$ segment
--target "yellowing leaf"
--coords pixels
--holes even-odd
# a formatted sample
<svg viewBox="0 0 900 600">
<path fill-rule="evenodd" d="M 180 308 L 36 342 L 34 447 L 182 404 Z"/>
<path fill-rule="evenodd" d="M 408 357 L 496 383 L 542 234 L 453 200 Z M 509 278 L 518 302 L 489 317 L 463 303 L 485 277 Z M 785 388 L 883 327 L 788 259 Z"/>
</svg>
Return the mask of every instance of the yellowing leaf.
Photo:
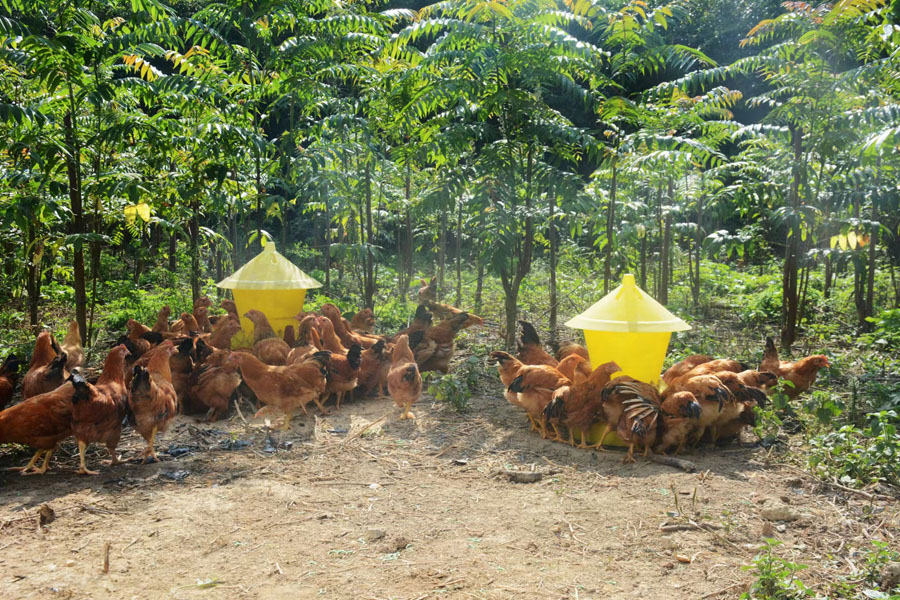
<svg viewBox="0 0 900 600">
<path fill-rule="evenodd" d="M 847 243 L 851 249 L 855 249 L 857 246 L 857 235 L 855 231 L 851 231 L 847 233 Z"/>
<path fill-rule="evenodd" d="M 833 249 L 838 245 L 839 235 L 835 235 L 830 237 L 830 248 Z"/>
<path fill-rule="evenodd" d="M 847 236 L 843 234 L 839 236 L 839 244 L 842 250 L 847 250 L 849 245 L 848 244 Z"/>
<path fill-rule="evenodd" d="M 140 203 L 138 204 L 125 206 L 123 212 L 126 219 L 130 223 L 134 223 L 139 216 L 144 222 L 148 222 L 150 219 L 151 213 L 149 205 L 145 203 Z"/>
</svg>

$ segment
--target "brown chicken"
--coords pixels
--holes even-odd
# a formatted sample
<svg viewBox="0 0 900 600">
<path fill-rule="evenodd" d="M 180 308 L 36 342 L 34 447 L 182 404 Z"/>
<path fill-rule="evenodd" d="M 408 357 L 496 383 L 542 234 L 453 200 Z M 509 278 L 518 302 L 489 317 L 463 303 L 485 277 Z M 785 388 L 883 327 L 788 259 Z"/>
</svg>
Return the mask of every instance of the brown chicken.
<svg viewBox="0 0 900 600">
<path fill-rule="evenodd" d="M 419 303 L 422 304 L 428 301 L 435 301 L 437 298 L 437 277 L 432 277 L 429 283 L 423 279 L 419 279 L 422 286 L 418 291 L 417 298 Z"/>
<path fill-rule="evenodd" d="M 680 391 L 687 391 L 692 393 L 702 408 L 701 415 L 698 422 L 696 438 L 700 440 L 707 429 L 711 430 L 714 440 L 716 423 L 721 421 L 719 416 L 728 406 L 732 406 L 736 401 L 734 395 L 720 379 L 713 375 L 698 375 L 693 377 L 683 376 L 673 381 L 671 385 L 665 390 L 665 397 Z"/>
<path fill-rule="evenodd" d="M 365 396 L 384 389 L 387 382 L 387 377 L 391 364 L 391 352 L 387 352 L 385 340 L 380 341 L 362 352 L 356 391 L 357 396 Z"/>
<path fill-rule="evenodd" d="M 414 332 L 427 330 L 433 324 L 433 316 L 422 303 L 417 306 L 415 314 L 411 323 L 406 329 L 402 330 L 395 335 L 393 339 L 395 340 L 401 335 L 411 336 Z"/>
<path fill-rule="evenodd" d="M 336 396 L 336 408 L 339 409 L 346 393 L 351 391 L 357 386 L 361 363 L 361 356 L 362 350 L 359 344 L 353 344 L 348 351 L 346 356 L 333 353 L 330 358 L 327 377 L 327 381 L 324 396 L 325 400 L 333 394 Z"/>
<path fill-rule="evenodd" d="M 350 322 L 350 326 L 353 332 L 357 333 L 370 334 L 374 334 L 375 317 L 371 308 L 363 308 L 354 315 Z"/>
<path fill-rule="evenodd" d="M 201 296 L 194 300 L 193 305 L 193 315 L 199 326 L 201 331 L 207 333 L 212 332 L 212 326 L 208 314 L 208 310 L 211 305 L 211 300 L 206 296 Z"/>
<path fill-rule="evenodd" d="M 228 414 L 230 400 L 235 390 L 240 384 L 241 380 L 238 361 L 228 350 L 217 350 L 202 363 L 195 368 L 190 377 L 188 397 L 192 406 L 203 406 L 207 408 L 207 421 L 211 422 L 221 418 Z"/>
<path fill-rule="evenodd" d="M 288 356 L 287 364 L 294 364 L 306 360 L 309 355 L 324 349 L 320 339 L 317 327 L 318 318 L 314 315 L 305 315 L 302 319 L 299 325 L 298 345 L 292 348 Z"/>
<path fill-rule="evenodd" d="M 254 328 L 254 337 L 253 354 L 264 363 L 275 366 L 284 366 L 287 362 L 287 358 L 291 348 L 281 338 L 276 335 L 267 318 L 263 313 L 257 310 L 250 310 L 244 316 L 252 321 Z"/>
<path fill-rule="evenodd" d="M 521 369 L 524 365 L 518 359 L 504 351 L 495 351 L 490 354 L 491 358 L 497 362 L 499 376 L 504 388 L 504 396 L 509 403 L 524 409 L 524 406 L 519 402 L 517 393 L 508 389 L 511 384 L 519 375 Z M 531 430 L 537 430 L 538 428 L 534 417 L 526 411 L 531 426 Z"/>
<path fill-rule="evenodd" d="M 409 344 L 413 351 L 420 372 L 433 371 L 439 371 L 445 374 L 449 371 L 449 364 L 454 352 L 454 341 L 457 334 L 464 326 L 468 319 L 468 313 L 461 313 L 442 321 L 423 332 L 416 332 L 409 336 Z M 421 334 L 421 342 L 417 341 Z"/>
<path fill-rule="evenodd" d="M 658 406 L 660 402 L 658 390 L 649 384 L 642 382 L 631 377 L 624 375 L 611 380 L 603 389 L 601 393 L 601 407 L 605 424 L 604 429 L 600 437 L 593 447 L 597 449 L 603 450 L 603 442 L 610 431 L 614 428 L 619 432 L 622 426 L 622 421 L 630 407 L 640 404 Z M 640 437 L 635 439 L 635 443 L 643 444 L 646 440 Z M 641 417 L 639 430 L 646 422 Z M 627 442 L 630 440 L 622 437 L 623 441 Z M 634 424 L 632 419 L 629 423 Z"/>
<path fill-rule="evenodd" d="M 569 378 L 576 385 L 583 382 L 590 377 L 592 372 L 589 361 L 580 355 L 575 354 L 571 354 L 560 361 L 556 369 Z"/>
<path fill-rule="evenodd" d="M 60 345 L 61 351 L 67 354 L 68 359 L 66 365 L 66 369 L 70 371 L 82 365 L 84 361 L 84 351 L 77 321 L 74 320 L 69 323 L 66 335 Z"/>
<path fill-rule="evenodd" d="M 13 397 L 18 379 L 18 372 L 20 367 L 20 363 L 18 359 L 14 354 L 9 354 L 0 368 L 0 410 L 6 407 Z"/>
<path fill-rule="evenodd" d="M 675 448 L 674 454 L 680 453 L 697 428 L 702 411 L 701 406 L 691 392 L 676 392 L 664 398 L 661 405 L 660 410 L 662 420 L 660 441 L 654 451 L 664 454 L 671 448 Z"/>
<path fill-rule="evenodd" d="M 765 371 L 772 372 L 778 377 L 791 383 L 785 387 L 784 392 L 789 398 L 793 399 L 809 389 L 816 380 L 819 370 L 830 366 L 827 357 L 823 355 L 814 355 L 803 358 L 795 362 L 781 361 L 772 338 L 767 336 L 766 347 L 759 371 Z"/>
<path fill-rule="evenodd" d="M 432 300 L 425 300 L 423 303 L 434 315 L 442 319 L 449 318 L 459 313 L 467 312 L 453 306 L 436 302 Z M 479 326 L 483 325 L 483 318 L 472 313 L 468 313 L 468 319 L 462 328 L 467 328 L 473 326 Z"/>
<path fill-rule="evenodd" d="M 573 354 L 583 357 L 587 362 L 588 366 L 590 367 L 590 358 L 587 349 L 583 346 L 573 341 L 566 341 L 561 343 L 557 352 L 556 358 L 560 361 Z"/>
<path fill-rule="evenodd" d="M 320 311 L 324 317 L 331 321 L 332 328 L 336 336 L 344 347 L 348 348 L 354 344 L 358 344 L 363 348 L 369 348 L 382 338 L 378 336 L 357 333 L 353 332 L 337 307 L 332 304 L 326 303 L 321 306 Z M 325 339 L 327 335 L 320 318 L 320 328 L 323 338 L 323 343 L 329 344 Z"/>
<path fill-rule="evenodd" d="M 531 418 L 538 422 L 539 430 L 542 437 L 547 438 L 546 426 L 543 417 L 543 411 L 551 401 L 555 391 L 564 386 L 571 386 L 572 382 L 561 373 L 553 367 L 546 365 L 523 365 L 519 368 L 519 373 L 508 387 L 508 391 L 517 393 L 517 403 L 524 408 Z"/>
<path fill-rule="evenodd" d="M 173 387 L 176 393 L 177 403 L 177 412 L 181 412 L 181 408 L 185 402 L 189 393 L 191 375 L 194 369 L 194 360 L 195 348 L 194 341 L 190 338 L 184 338 L 173 342 L 176 346 L 176 351 L 170 358 L 169 363 Z"/>
<path fill-rule="evenodd" d="M 50 333 L 45 331 L 38 335 L 29 368 L 23 379 L 22 394 L 25 399 L 54 390 L 65 382 L 69 375 L 65 367 L 68 357 L 64 353 L 58 354 L 53 348 L 54 342 Z"/>
<path fill-rule="evenodd" d="M 231 350 L 231 340 L 237 333 L 241 331 L 241 325 L 239 321 L 229 318 L 225 318 L 216 322 L 212 332 L 206 339 L 206 343 L 210 346 L 218 350 Z"/>
<path fill-rule="evenodd" d="M 327 373 L 331 352 L 325 351 L 312 354 L 305 361 L 290 365 L 281 366 L 267 365 L 249 353 L 241 352 L 233 353 L 239 362 L 243 380 L 254 393 L 259 401 L 284 413 L 285 418 L 281 428 L 287 430 L 290 426 L 290 421 L 294 414 L 299 410 L 308 415 L 306 405 L 313 401 L 322 413 L 327 412 L 320 399 L 325 390 Z"/>
<path fill-rule="evenodd" d="M 675 379 L 684 375 L 699 365 L 716 359 L 708 355 L 691 355 L 674 364 L 665 371 L 662 376 L 663 382 L 668 385 Z"/>
<path fill-rule="evenodd" d="M 722 423 L 717 426 L 715 443 L 720 444 L 724 444 L 738 438 L 742 430 L 749 426 L 752 427 L 756 425 L 756 414 L 755 407 L 758 405 L 752 401 L 740 401 L 736 403 L 738 408 L 736 417 L 732 416 L 730 420 Z"/>
<path fill-rule="evenodd" d="M 652 385 L 637 381 L 616 383 L 616 394 L 623 396 L 623 411 L 618 421 L 616 430 L 620 438 L 628 444 L 628 451 L 622 463 L 634 463 L 634 448 L 641 445 L 644 449 L 644 456 L 648 455 L 658 438 L 660 425 L 660 398 L 657 390 Z"/>
<path fill-rule="evenodd" d="M 158 312 L 156 321 L 151 330 L 156 333 L 165 333 L 170 331 L 169 323 L 169 319 L 171 315 L 171 309 L 169 305 L 164 305 Z"/>
<path fill-rule="evenodd" d="M 339 354 L 346 354 L 348 350 L 343 344 L 335 332 L 333 322 L 328 318 L 324 316 L 318 318 L 317 323 L 318 330 L 321 336 L 321 345 L 327 350 Z"/>
<path fill-rule="evenodd" d="M 613 375 L 622 369 L 613 361 L 601 365 L 590 374 L 587 379 L 558 389 L 544 411 L 544 417 L 552 423 L 554 419 L 565 424 L 568 430 L 568 442 L 574 447 L 574 433 L 578 430 L 580 437 L 579 448 L 588 448 L 586 432 L 599 422 L 604 420 L 603 401 L 602 393 Z M 585 359 L 572 353 L 564 361 L 576 358 Z"/>
<path fill-rule="evenodd" d="M 128 332 L 128 340 L 133 344 L 133 349 L 128 349 L 132 352 L 132 357 L 136 359 L 151 349 L 152 345 L 149 341 L 142 337 L 152 331 L 134 319 L 129 319 L 126 324 Z"/>
<path fill-rule="evenodd" d="M 177 351 L 172 341 L 165 341 L 149 360 L 146 368 L 137 365 L 133 366 L 133 377 L 131 383 L 131 392 L 128 404 L 130 422 L 135 429 L 147 442 L 147 448 L 142 452 L 143 462 L 159 460 L 154 448 L 156 434 L 165 432 L 169 422 L 176 415 L 177 401 L 170 368 L 170 357 Z"/>
<path fill-rule="evenodd" d="M 530 365 L 547 365 L 553 367 L 558 366 L 558 361 L 543 349 L 540 339 L 533 325 L 525 321 L 520 320 L 519 323 L 522 329 L 522 333 L 519 340 L 518 358 L 523 364 Z"/>
<path fill-rule="evenodd" d="M 746 366 L 737 361 L 729 359 L 715 359 L 698 365 L 680 377 L 689 377 L 698 375 L 713 374 L 724 372 L 738 373 L 746 369 Z"/>
<path fill-rule="evenodd" d="M 178 321 L 175 322 L 170 328 L 170 332 L 180 336 L 195 333 L 201 333 L 202 329 L 193 314 L 185 312 L 182 312 Z"/>
<path fill-rule="evenodd" d="M 67 382 L 52 391 L 34 396 L 0 412 L 0 444 L 16 443 L 26 445 L 37 450 L 26 466 L 13 469 L 20 471 L 22 475 L 31 474 L 43 474 L 47 471 L 51 457 L 61 441 L 72 435 L 72 397 L 74 389 L 71 383 Z M 40 468 L 34 468 L 42 454 L 45 457 Z"/>
<path fill-rule="evenodd" d="M 86 465 L 85 450 L 90 443 L 103 443 L 110 453 L 112 466 L 120 463 L 116 449 L 121 436 L 122 422 L 127 412 L 128 393 L 124 383 L 125 361 L 128 351 L 124 345 L 118 345 L 109 352 L 101 374 L 95 385 L 91 385 L 80 375 L 74 374 L 71 381 L 75 391 L 72 398 L 72 430 L 78 444 L 80 463 L 77 474 L 96 475 L 100 472 L 89 470 Z"/>
<path fill-rule="evenodd" d="M 398 407 L 402 407 L 403 412 L 399 418 L 403 419 L 414 419 L 415 415 L 410 412 L 410 408 L 418 399 L 422 390 L 422 379 L 413 354 L 410 348 L 408 335 L 401 335 L 397 340 L 392 355 L 391 367 L 388 374 L 387 383 L 389 393 Z"/>
</svg>

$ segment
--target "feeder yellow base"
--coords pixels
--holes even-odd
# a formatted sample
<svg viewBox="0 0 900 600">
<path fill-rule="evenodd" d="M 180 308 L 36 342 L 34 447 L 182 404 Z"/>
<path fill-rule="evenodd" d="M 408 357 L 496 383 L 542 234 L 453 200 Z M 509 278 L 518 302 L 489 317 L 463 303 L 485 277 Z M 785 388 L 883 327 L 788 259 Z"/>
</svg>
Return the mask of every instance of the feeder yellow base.
<svg viewBox="0 0 900 600">
<path fill-rule="evenodd" d="M 613 376 L 624 374 L 655 386 L 659 385 L 662 369 L 671 335 L 671 332 L 647 333 L 604 332 L 585 330 L 586 344 L 593 368 L 610 361 L 615 361 L 623 371 Z"/>
<path fill-rule="evenodd" d="M 266 315 L 277 336 L 282 337 L 286 326 L 292 325 L 296 331 L 298 323 L 294 317 L 302 311 L 306 293 L 304 289 L 276 290 L 262 290 L 232 289 L 233 294 L 238 313 L 241 317 L 242 331 L 235 335 L 232 340 L 232 348 L 247 348 L 253 345 L 253 337 L 254 327 L 251 321 L 243 316 L 248 310 L 258 310 Z"/>
</svg>

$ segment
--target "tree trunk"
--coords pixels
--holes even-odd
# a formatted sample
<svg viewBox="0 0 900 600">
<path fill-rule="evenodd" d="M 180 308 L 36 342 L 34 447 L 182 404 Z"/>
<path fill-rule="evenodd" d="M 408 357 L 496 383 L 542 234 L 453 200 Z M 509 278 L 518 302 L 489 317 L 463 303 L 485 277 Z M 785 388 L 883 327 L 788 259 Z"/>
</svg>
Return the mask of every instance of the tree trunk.
<svg viewBox="0 0 900 600">
<path fill-rule="evenodd" d="M 791 210 L 788 227 L 783 274 L 781 345 L 784 350 L 788 351 L 796 340 L 797 334 L 798 300 L 798 261 L 800 232 L 797 222 L 799 218 L 798 211 L 800 203 L 800 185 L 804 170 L 802 165 L 803 135 L 801 129 L 791 126 L 791 138 L 793 150 L 793 159 L 791 185 L 789 196 L 789 203 Z"/>
<path fill-rule="evenodd" d="M 70 111 L 65 114 L 63 122 L 67 149 L 66 162 L 70 203 L 73 219 L 71 230 L 73 234 L 80 235 L 85 233 L 81 183 L 80 150 L 76 132 L 76 125 L 74 119 L 74 98 L 70 87 Z M 86 310 L 87 306 L 85 272 L 83 245 L 82 240 L 76 240 L 73 245 L 73 256 L 74 286 L 76 309 L 76 319 L 82 339 L 87 340 L 87 329 Z"/>
<path fill-rule="evenodd" d="M 518 288 L 510 289 L 504 286 L 505 294 L 504 302 L 505 306 L 506 325 L 505 338 L 507 351 L 513 351 L 516 346 L 516 338 L 518 310 L 517 297 L 518 299 Z"/>
<path fill-rule="evenodd" d="M 474 309 L 476 314 L 480 314 L 482 309 L 482 297 L 485 266 L 479 255 L 477 258 L 477 277 L 475 294 L 474 299 Z"/>
<path fill-rule="evenodd" d="M 875 192 L 872 196 L 871 203 L 871 212 L 872 230 L 869 237 L 868 254 L 868 267 L 866 287 L 865 306 L 866 319 L 870 317 L 874 316 L 874 281 L 876 266 L 876 253 L 879 230 L 878 227 L 878 200 L 880 196 L 880 185 L 879 176 L 881 165 L 880 157 L 876 162 L 875 177 Z M 872 323 L 865 319 L 862 324 L 864 329 L 868 330 L 872 328 Z"/>
<path fill-rule="evenodd" d="M 661 241 L 659 287 L 657 300 L 665 306 L 668 302 L 668 292 L 670 277 L 671 260 L 670 259 L 672 240 L 671 232 L 672 216 L 668 211 L 663 218 L 663 233 Z M 674 192 L 674 183 L 671 177 L 668 180 L 668 196 L 671 204 Z"/>
<path fill-rule="evenodd" d="M 28 223 L 26 241 L 23 250 L 23 259 L 26 266 L 26 287 L 29 315 L 29 322 L 33 335 L 39 333 L 39 305 L 41 281 L 40 268 L 43 252 L 43 248 L 38 252 L 35 229 L 34 224 Z"/>
<path fill-rule="evenodd" d="M 191 265 L 191 281 L 192 301 L 200 297 L 200 268 L 199 245 L 199 224 L 198 215 L 199 207 L 195 200 L 191 205 L 191 216 L 189 222 L 190 253 Z"/>
<path fill-rule="evenodd" d="M 326 183 L 324 200 L 325 212 L 325 226 L 323 232 L 324 236 L 323 241 L 325 281 L 325 290 L 327 294 L 331 294 L 331 217 L 328 185 Z"/>
<path fill-rule="evenodd" d="M 172 275 L 173 287 L 174 287 L 175 276 L 177 269 L 177 233 L 173 230 L 170 234 L 169 238 L 168 255 L 168 269 Z"/>
<path fill-rule="evenodd" d="M 373 240 L 372 200 L 371 167 L 371 162 L 366 158 L 364 175 L 365 187 L 366 216 L 365 220 L 366 254 L 364 288 L 364 299 L 365 307 L 374 309 L 375 278 L 374 267 L 374 255 L 372 250 Z"/>
<path fill-rule="evenodd" d="M 612 174 L 606 228 L 606 243 L 604 261 L 604 292 L 608 294 L 612 277 L 611 266 L 612 254 L 615 243 L 615 234 L 616 226 L 615 219 L 617 188 L 617 164 L 614 157 L 612 165 Z"/>
<path fill-rule="evenodd" d="M 456 297 L 455 302 L 457 307 L 461 306 L 462 302 L 461 293 L 462 284 L 461 267 L 461 248 L 463 217 L 463 203 L 461 198 L 458 203 L 456 239 Z"/>
<path fill-rule="evenodd" d="M 556 192 L 548 192 L 549 206 L 548 230 L 550 263 L 549 266 L 549 301 L 550 305 L 549 310 L 549 340 L 551 344 L 555 344 L 557 340 L 558 300 L 557 275 L 557 238 L 555 220 L 555 211 L 557 200 Z"/>
<path fill-rule="evenodd" d="M 447 228 L 447 213 L 446 209 L 442 207 L 440 211 L 440 228 L 439 251 L 439 271 L 438 278 L 437 299 L 441 301 L 445 287 L 446 246 Z"/>
<path fill-rule="evenodd" d="M 670 259 L 672 238 L 671 233 L 672 217 L 671 213 L 667 213 L 664 218 L 664 225 L 662 253 L 660 260 L 660 285 L 658 302 L 664 305 L 668 305 L 668 296 L 670 276 L 671 261 Z"/>
<path fill-rule="evenodd" d="M 407 158 L 404 186 L 404 205 L 402 211 L 402 232 L 398 234 L 398 244 L 400 248 L 399 254 L 398 287 L 403 297 L 407 296 L 413 275 L 413 239 L 410 210 L 411 200 L 411 160 Z"/>
<path fill-rule="evenodd" d="M 697 203 L 697 215 L 695 235 L 695 249 L 696 253 L 694 261 L 694 265 L 695 271 L 691 279 L 692 287 L 692 299 L 695 308 L 699 307 L 700 299 L 700 288 L 701 284 L 700 273 L 700 266 L 702 255 L 702 220 L 704 204 L 704 197 L 701 193 Z"/>
<path fill-rule="evenodd" d="M 215 262 L 216 280 L 217 282 L 224 279 L 224 253 L 221 247 L 217 245 Z M 223 296 L 224 290 L 217 286 L 216 291 L 217 298 L 222 298 Z"/>
</svg>

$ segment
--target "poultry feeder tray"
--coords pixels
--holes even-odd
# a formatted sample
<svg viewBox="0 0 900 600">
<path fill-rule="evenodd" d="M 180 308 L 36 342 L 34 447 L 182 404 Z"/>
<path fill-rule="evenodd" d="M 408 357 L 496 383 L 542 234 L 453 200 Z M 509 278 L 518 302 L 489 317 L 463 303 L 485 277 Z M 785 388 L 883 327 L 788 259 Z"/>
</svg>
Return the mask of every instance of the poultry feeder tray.
<svg viewBox="0 0 900 600">
<path fill-rule="evenodd" d="M 569 327 L 583 330 L 592 368 L 613 360 L 623 369 L 612 377 L 627 375 L 655 386 L 660 387 L 661 372 L 672 332 L 692 329 L 689 324 L 674 315 L 637 286 L 633 274 L 625 274 L 620 285 L 585 311 L 564 324 Z M 594 444 L 599 438 L 605 423 L 598 423 L 586 433 L 587 440 Z M 621 446 L 626 445 L 615 432 L 616 423 L 603 442 Z"/>
<path fill-rule="evenodd" d="M 273 329 L 279 337 L 283 337 L 286 326 L 296 324 L 294 317 L 302 310 L 307 289 L 320 288 L 323 285 L 297 267 L 281 254 L 276 251 L 275 244 L 269 240 L 259 254 L 230 276 L 217 283 L 217 287 L 232 290 L 234 301 L 241 318 L 242 331 L 233 337 L 234 348 L 253 346 L 253 323 L 243 315 L 254 309 L 264 313 Z"/>
</svg>

